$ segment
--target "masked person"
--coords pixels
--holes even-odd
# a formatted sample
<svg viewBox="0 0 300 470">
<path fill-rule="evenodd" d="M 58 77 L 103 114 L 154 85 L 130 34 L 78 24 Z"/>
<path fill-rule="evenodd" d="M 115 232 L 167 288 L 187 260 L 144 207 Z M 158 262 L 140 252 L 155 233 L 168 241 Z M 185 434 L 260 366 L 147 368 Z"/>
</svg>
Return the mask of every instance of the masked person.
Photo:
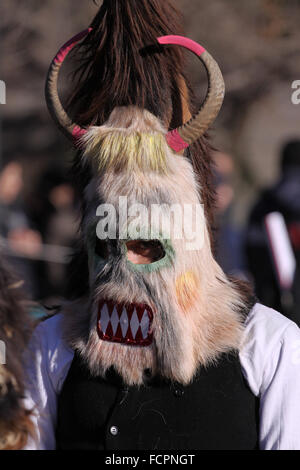
<svg viewBox="0 0 300 470">
<path fill-rule="evenodd" d="M 36 435 L 26 448 L 34 449 L 300 449 L 300 409 L 298 397 L 300 382 L 300 366 L 294 346 L 299 343 L 300 335 L 297 326 L 276 312 L 256 303 L 249 287 L 225 276 L 213 257 L 211 233 L 213 204 L 210 147 L 205 133 L 220 109 L 224 93 L 224 83 L 216 61 L 199 45 L 182 36 L 177 13 L 170 1 L 148 0 L 105 1 L 89 28 L 62 47 L 50 66 L 46 89 L 49 110 L 59 127 L 78 147 L 73 173 L 82 196 L 81 244 L 71 266 L 70 286 L 72 299 L 66 302 L 59 313 L 39 325 L 32 339 L 29 354 L 27 398 L 29 407 L 35 407 L 33 419 Z M 199 111 L 191 105 L 189 87 L 185 78 L 181 45 L 194 52 L 206 67 L 209 81 L 207 96 Z M 72 95 L 68 113 L 64 110 L 57 93 L 58 72 L 67 54 L 75 44 L 84 38 L 83 43 L 75 48 L 75 56 L 81 60 L 78 72 L 81 78 Z"/>
</svg>

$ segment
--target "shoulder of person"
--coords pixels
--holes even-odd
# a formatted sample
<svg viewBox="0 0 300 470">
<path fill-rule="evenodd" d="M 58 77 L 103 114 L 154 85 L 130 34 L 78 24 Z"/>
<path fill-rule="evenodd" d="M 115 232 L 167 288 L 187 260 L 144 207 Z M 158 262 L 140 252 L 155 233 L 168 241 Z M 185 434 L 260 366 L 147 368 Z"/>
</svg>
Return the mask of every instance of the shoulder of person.
<svg viewBox="0 0 300 470">
<path fill-rule="evenodd" d="M 240 351 L 240 356 L 243 370 L 248 382 L 255 394 L 259 394 L 263 386 L 266 387 L 274 375 L 280 361 L 288 363 L 287 371 L 291 365 L 300 365 L 300 329 L 296 324 L 278 312 L 261 304 L 257 303 L 253 308 L 246 319 L 244 335 Z"/>
</svg>

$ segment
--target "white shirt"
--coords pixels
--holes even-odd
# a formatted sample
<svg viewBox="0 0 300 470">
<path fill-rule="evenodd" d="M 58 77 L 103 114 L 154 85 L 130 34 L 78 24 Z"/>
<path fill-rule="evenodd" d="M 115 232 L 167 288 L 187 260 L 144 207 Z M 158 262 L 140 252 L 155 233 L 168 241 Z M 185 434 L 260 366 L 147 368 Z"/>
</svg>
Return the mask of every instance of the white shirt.
<svg viewBox="0 0 300 470">
<path fill-rule="evenodd" d="M 240 352 L 240 358 L 243 374 L 253 394 L 260 397 L 260 427 L 259 434 L 260 450 L 300 450 L 300 330 L 297 325 L 272 309 L 256 304 L 248 316 L 245 329 L 243 345 Z M 61 315 L 57 315 L 37 326 L 31 342 L 28 357 L 28 383 L 26 395 L 26 407 L 35 410 L 33 417 L 36 433 L 35 439 L 30 439 L 25 449 L 30 450 L 50 450 L 55 449 L 55 434 L 57 403 L 57 398 L 68 373 L 74 354 L 62 340 L 61 321 Z"/>
</svg>

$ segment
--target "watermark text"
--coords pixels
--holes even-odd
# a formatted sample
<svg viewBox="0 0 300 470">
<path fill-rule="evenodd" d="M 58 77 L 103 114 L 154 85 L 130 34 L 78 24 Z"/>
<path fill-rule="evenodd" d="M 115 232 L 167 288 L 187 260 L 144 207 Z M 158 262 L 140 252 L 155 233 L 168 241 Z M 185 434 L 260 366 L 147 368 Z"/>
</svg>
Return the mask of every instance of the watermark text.
<svg viewBox="0 0 300 470">
<path fill-rule="evenodd" d="M 4 81 L 2 80 L 0 80 L 0 104 L 6 104 L 6 85 Z"/>
<path fill-rule="evenodd" d="M 202 248 L 204 241 L 204 233 L 205 223 L 204 210 L 202 205 L 197 203 L 193 204 L 152 204 L 148 206 L 139 203 L 129 204 L 126 196 L 120 196 L 118 208 L 112 204 L 102 204 L 97 207 L 96 216 L 100 218 L 96 228 L 96 233 L 98 238 L 102 240 L 109 239 L 119 239 L 123 240 L 132 239 L 162 239 L 184 240 L 186 250 L 198 250 Z"/>
<path fill-rule="evenodd" d="M 5 342 L 0 340 L 0 365 L 2 365 L 6 364 L 6 347 Z"/>
<path fill-rule="evenodd" d="M 296 91 L 293 91 L 291 96 L 291 100 L 294 105 L 299 105 L 300 103 L 300 80 L 296 80 L 292 82 L 291 88 Z"/>
</svg>

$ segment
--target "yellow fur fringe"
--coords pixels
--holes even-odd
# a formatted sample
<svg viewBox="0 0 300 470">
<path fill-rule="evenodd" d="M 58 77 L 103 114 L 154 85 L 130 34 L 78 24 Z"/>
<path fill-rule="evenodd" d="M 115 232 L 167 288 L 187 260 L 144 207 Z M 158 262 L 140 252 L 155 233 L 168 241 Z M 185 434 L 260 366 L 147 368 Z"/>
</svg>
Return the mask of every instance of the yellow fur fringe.
<svg viewBox="0 0 300 470">
<path fill-rule="evenodd" d="M 125 130 L 110 129 L 99 127 L 93 127 L 89 132 L 85 140 L 85 149 L 84 156 L 91 158 L 96 162 L 99 171 L 107 170 L 122 171 L 131 171 L 138 169 L 145 171 L 150 170 L 160 173 L 166 173 L 166 145 L 165 136 L 160 133 L 129 132 Z"/>
</svg>

